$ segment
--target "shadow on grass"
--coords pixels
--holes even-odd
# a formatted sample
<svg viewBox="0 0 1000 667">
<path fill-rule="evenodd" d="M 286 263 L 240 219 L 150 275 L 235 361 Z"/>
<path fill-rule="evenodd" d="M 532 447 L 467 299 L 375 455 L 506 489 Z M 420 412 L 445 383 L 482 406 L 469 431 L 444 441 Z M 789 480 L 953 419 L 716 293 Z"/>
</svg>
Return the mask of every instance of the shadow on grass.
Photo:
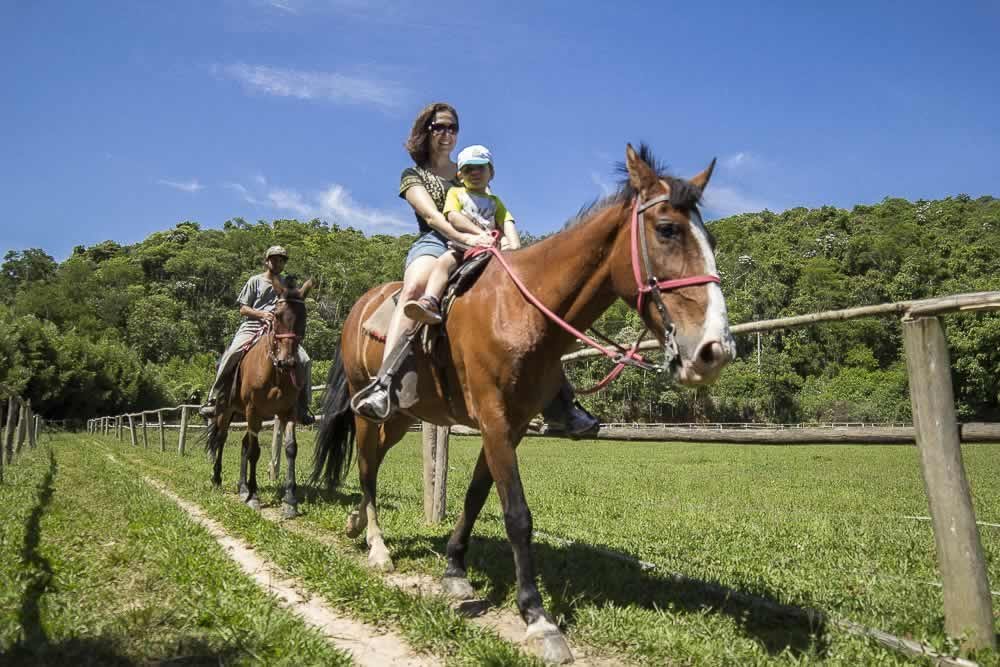
<svg viewBox="0 0 1000 667">
<path fill-rule="evenodd" d="M 636 607 L 653 610 L 669 608 L 679 612 L 723 614 L 732 618 L 745 635 L 759 642 L 772 656 L 788 650 L 797 655 L 824 655 L 827 649 L 825 620 L 813 610 L 780 603 L 772 593 L 750 593 L 712 582 L 661 572 L 644 570 L 638 563 L 628 561 L 589 546 L 575 543 L 559 546 L 535 540 L 533 545 L 539 577 L 553 600 L 549 612 L 573 625 L 577 607 L 589 605 L 600 607 L 610 604 L 621 608 Z M 507 541 L 489 537 L 473 536 L 467 562 L 471 574 L 484 574 L 490 581 L 490 603 L 500 605 L 509 598 L 516 583 L 511 548 Z M 426 556 L 428 537 L 400 537 L 391 540 L 389 547 L 395 557 L 420 558 Z M 447 536 L 432 538 L 433 549 L 439 553 L 445 553 Z"/>
<path fill-rule="evenodd" d="M 183 639 L 174 646 L 169 655 L 161 657 L 133 657 L 123 654 L 119 649 L 115 640 L 109 637 L 92 638 L 73 638 L 54 643 L 47 642 L 39 645 L 19 644 L 6 653 L 0 653 L 0 662 L 6 664 L 47 666 L 61 664 L 77 666 L 104 666 L 119 667 L 136 665 L 179 666 L 216 666 L 246 660 L 249 656 L 243 651 L 226 647 L 221 650 L 212 647 L 200 640 L 193 639 Z"/>
</svg>

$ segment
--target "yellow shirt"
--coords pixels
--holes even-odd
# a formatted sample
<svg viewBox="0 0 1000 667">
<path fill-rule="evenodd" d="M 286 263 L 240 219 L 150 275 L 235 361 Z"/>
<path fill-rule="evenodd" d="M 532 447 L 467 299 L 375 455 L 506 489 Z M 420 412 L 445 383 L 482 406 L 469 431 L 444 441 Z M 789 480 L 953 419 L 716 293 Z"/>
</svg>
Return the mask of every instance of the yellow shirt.
<svg viewBox="0 0 1000 667">
<path fill-rule="evenodd" d="M 445 217 L 451 211 L 460 212 L 487 231 L 497 229 L 503 233 L 503 227 L 506 222 L 514 222 L 513 216 L 507 209 L 499 197 L 491 193 L 472 191 L 465 187 L 453 186 L 448 190 L 443 211 Z"/>
</svg>

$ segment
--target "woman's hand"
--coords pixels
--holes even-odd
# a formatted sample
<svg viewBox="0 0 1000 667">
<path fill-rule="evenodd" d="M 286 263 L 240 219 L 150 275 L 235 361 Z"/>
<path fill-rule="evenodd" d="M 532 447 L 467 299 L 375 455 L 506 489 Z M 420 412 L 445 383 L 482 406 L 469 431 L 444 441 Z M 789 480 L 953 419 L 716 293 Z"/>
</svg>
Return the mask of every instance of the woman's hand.
<svg viewBox="0 0 1000 667">
<path fill-rule="evenodd" d="M 467 244 L 469 247 L 484 246 L 489 247 L 494 245 L 494 238 L 486 232 L 480 232 L 478 233 L 474 233 L 464 234 L 463 243 Z"/>
</svg>

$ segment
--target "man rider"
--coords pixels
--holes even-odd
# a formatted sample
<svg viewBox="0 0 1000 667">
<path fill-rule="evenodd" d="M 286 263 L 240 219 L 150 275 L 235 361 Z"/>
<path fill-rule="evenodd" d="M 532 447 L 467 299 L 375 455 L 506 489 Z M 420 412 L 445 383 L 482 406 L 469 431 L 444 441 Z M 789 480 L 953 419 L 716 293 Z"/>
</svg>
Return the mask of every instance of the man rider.
<svg viewBox="0 0 1000 667">
<path fill-rule="evenodd" d="M 230 345 L 219 361 L 217 374 L 206 403 L 199 411 L 203 417 L 210 418 L 215 416 L 219 405 L 227 401 L 230 391 L 230 384 L 244 352 L 243 347 L 253 340 L 265 325 L 273 322 L 278 296 L 273 287 L 272 281 L 279 280 L 283 285 L 285 280 L 281 275 L 288 258 L 288 252 L 281 246 L 271 246 L 265 253 L 265 272 L 252 276 L 243 287 L 237 299 L 240 314 L 243 319 Z M 298 412 L 298 422 L 303 425 L 311 424 L 316 419 L 308 412 L 311 396 L 311 359 L 302 345 L 298 344 L 296 364 L 302 368 L 303 384 L 299 393 Z"/>
</svg>

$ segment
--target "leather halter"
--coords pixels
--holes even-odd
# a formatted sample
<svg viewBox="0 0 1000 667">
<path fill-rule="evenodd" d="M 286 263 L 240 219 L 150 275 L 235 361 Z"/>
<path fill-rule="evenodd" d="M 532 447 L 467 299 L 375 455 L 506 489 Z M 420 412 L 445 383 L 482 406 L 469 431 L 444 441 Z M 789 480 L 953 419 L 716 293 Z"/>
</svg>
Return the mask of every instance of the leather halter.
<svg viewBox="0 0 1000 667">
<path fill-rule="evenodd" d="M 268 346 L 268 355 L 272 364 L 278 371 L 285 370 L 289 371 L 290 378 L 294 387 L 299 388 L 296 377 L 296 373 L 293 370 L 294 363 L 287 365 L 277 358 L 275 350 L 277 340 L 286 339 L 291 339 L 297 342 L 301 341 L 303 337 L 293 332 L 276 334 L 273 323 L 268 323 L 266 333 L 269 337 Z M 288 298 L 279 298 L 276 303 L 304 303 L 304 299 Z"/>
<path fill-rule="evenodd" d="M 631 262 L 638 291 L 636 303 L 636 309 L 641 317 L 643 313 L 643 297 L 648 293 L 660 316 L 664 331 L 663 349 L 664 359 L 661 364 L 653 366 L 652 370 L 663 371 L 675 364 L 680 353 L 676 340 L 676 328 L 662 297 L 662 292 L 689 286 L 702 285 L 710 283 L 721 284 L 720 278 L 713 274 L 705 274 L 670 280 L 659 280 L 655 275 L 649 254 L 645 221 L 645 211 L 660 203 L 669 203 L 670 195 L 666 194 L 641 202 L 638 196 L 633 200 L 631 220 Z M 633 347 L 633 351 L 648 329 L 648 324 Z M 646 277 L 644 282 L 639 265 L 641 258 Z"/>
</svg>

